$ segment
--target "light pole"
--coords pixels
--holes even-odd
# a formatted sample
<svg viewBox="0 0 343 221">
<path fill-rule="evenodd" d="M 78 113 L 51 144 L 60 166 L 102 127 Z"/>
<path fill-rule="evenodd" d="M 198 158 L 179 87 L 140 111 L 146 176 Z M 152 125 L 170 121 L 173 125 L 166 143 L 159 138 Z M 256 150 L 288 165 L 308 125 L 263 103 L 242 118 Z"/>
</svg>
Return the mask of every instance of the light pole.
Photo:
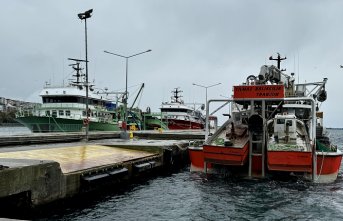
<svg viewBox="0 0 343 221">
<path fill-rule="evenodd" d="M 84 12 L 85 13 L 80 13 L 78 14 L 78 18 L 85 21 L 85 51 L 86 75 L 86 84 L 85 82 L 86 90 L 86 117 L 87 121 L 86 128 L 86 141 L 88 141 L 89 122 L 89 114 L 90 114 L 88 106 L 89 102 L 88 97 L 88 92 L 89 88 L 88 81 L 88 59 L 87 40 L 87 19 L 91 17 L 91 13 L 93 12 L 93 9 L 91 9 Z"/>
<path fill-rule="evenodd" d="M 206 110 L 207 108 L 207 89 L 221 84 L 222 83 L 217 83 L 212 85 L 206 86 L 193 83 L 193 85 L 198 86 L 204 88 L 205 88 L 206 92 L 206 102 L 205 100 Z"/>
<path fill-rule="evenodd" d="M 145 53 L 153 51 L 150 49 L 146 51 L 145 51 L 135 54 L 128 56 L 126 56 L 110 52 L 105 50 L 104 52 L 109 54 L 121 57 L 126 59 L 126 82 L 124 98 L 124 112 L 125 110 L 124 118 L 125 126 L 124 124 L 124 129 L 125 137 L 123 138 L 128 138 L 127 133 L 127 125 L 128 113 L 127 109 L 128 91 L 127 92 L 128 84 L 128 60 L 129 58 L 137 56 Z"/>
</svg>

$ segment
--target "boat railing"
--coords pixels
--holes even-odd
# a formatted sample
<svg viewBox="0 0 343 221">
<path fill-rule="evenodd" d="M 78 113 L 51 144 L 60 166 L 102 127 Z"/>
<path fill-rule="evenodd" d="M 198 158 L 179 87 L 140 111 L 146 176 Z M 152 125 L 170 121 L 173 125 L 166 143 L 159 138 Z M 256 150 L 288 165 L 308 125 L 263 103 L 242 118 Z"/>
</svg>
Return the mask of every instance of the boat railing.
<svg viewBox="0 0 343 221">
<path fill-rule="evenodd" d="M 15 114 L 16 117 L 20 117 L 35 116 L 37 111 L 37 109 L 41 107 L 41 104 L 39 104 L 35 105 L 26 107 L 21 107 L 18 109 L 17 110 Z"/>
<path fill-rule="evenodd" d="M 150 113 L 145 113 L 144 116 L 159 117 L 161 117 L 167 115 L 161 112 L 152 112 Z"/>
<path fill-rule="evenodd" d="M 73 103 L 44 103 L 42 106 L 42 108 L 76 108 L 85 109 L 86 107 L 86 105 L 85 104 Z"/>
<path fill-rule="evenodd" d="M 86 108 L 86 104 L 74 103 L 45 103 L 40 107 L 45 108 L 59 108 L 80 109 L 84 109 Z M 91 104 L 90 103 L 89 108 L 93 109 L 92 106 L 93 106 L 96 111 L 107 112 L 113 112 L 113 110 L 108 109 L 105 107 L 97 105 L 93 105 Z"/>
</svg>

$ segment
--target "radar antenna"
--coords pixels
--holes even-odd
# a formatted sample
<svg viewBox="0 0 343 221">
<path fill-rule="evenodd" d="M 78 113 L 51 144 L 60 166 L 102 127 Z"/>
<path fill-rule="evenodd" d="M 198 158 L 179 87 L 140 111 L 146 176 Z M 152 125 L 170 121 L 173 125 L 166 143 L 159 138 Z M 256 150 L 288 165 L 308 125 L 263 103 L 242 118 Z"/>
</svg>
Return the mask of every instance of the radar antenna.
<svg viewBox="0 0 343 221">
<path fill-rule="evenodd" d="M 282 58 L 280 55 L 280 53 L 277 53 L 278 57 L 277 55 L 277 58 L 273 58 L 271 55 L 269 58 L 269 60 L 276 60 L 277 62 L 277 68 L 281 71 L 286 71 L 286 69 L 281 69 L 280 65 L 282 60 L 284 60 L 288 58 L 286 57 Z"/>
</svg>

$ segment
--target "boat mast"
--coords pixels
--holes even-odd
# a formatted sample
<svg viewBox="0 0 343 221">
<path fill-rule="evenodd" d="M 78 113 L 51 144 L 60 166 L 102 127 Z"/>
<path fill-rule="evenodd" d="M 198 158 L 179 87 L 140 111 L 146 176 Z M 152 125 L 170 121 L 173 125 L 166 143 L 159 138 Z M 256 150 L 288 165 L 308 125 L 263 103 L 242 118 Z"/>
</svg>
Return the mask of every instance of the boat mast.
<svg viewBox="0 0 343 221">
<path fill-rule="evenodd" d="M 72 76 L 75 76 L 76 78 L 76 82 L 72 82 L 76 84 L 74 85 L 80 86 L 81 84 L 82 83 L 86 84 L 86 82 L 81 82 L 80 79 L 80 77 L 85 76 L 84 74 L 80 74 L 80 73 L 82 69 L 80 66 L 80 62 L 84 62 L 87 63 L 87 61 L 85 60 L 70 58 L 67 59 L 70 60 L 77 62 L 75 63 L 77 64 L 71 64 L 70 67 L 71 65 L 76 72 L 76 74 Z"/>
<path fill-rule="evenodd" d="M 287 59 L 287 57 L 282 58 L 280 55 L 280 53 L 277 53 L 278 57 L 277 55 L 277 58 L 273 58 L 271 55 L 269 58 L 269 60 L 276 60 L 277 62 L 277 68 L 281 71 L 286 71 L 286 69 L 281 69 L 280 64 L 281 66 L 281 61 Z"/>
<path fill-rule="evenodd" d="M 77 62 L 75 64 L 71 64 L 68 66 L 72 66 L 72 67 L 76 72 L 76 74 L 72 76 L 76 77 L 76 82 L 71 82 L 75 85 L 79 86 L 81 82 L 80 79 L 82 77 L 86 75 L 82 74 L 81 75 L 81 70 L 82 70 L 84 69 L 80 67 L 80 61 L 76 59 L 73 59 L 74 60 Z M 72 60 L 72 59 L 68 59 L 71 60 Z"/>
<path fill-rule="evenodd" d="M 172 91 L 173 95 L 172 100 L 173 103 L 183 103 L 181 99 L 179 99 L 183 96 L 179 95 L 179 94 L 184 91 L 182 91 L 177 88 L 176 87 L 174 91 Z"/>
</svg>

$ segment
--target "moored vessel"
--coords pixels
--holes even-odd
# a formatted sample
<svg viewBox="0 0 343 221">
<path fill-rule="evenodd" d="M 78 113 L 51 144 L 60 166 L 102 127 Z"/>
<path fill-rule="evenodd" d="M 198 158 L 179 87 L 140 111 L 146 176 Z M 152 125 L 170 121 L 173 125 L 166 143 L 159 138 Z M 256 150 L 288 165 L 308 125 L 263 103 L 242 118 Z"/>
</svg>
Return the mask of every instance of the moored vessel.
<svg viewBox="0 0 343 221">
<path fill-rule="evenodd" d="M 170 102 L 166 102 L 162 103 L 161 110 L 161 119 L 164 124 L 167 125 L 168 129 L 172 130 L 183 129 L 204 129 L 205 120 L 201 110 L 198 110 L 193 107 L 186 105 L 182 99 L 182 91 L 178 88 L 176 88 L 172 91 L 173 95 Z"/>
<path fill-rule="evenodd" d="M 52 86 L 47 83 L 39 95 L 42 97 L 42 104 L 37 105 L 29 109 L 20 109 L 16 114 L 15 120 L 28 128 L 33 132 L 72 132 L 81 131 L 84 126 L 88 125 L 90 131 L 116 131 L 120 129 L 118 126 L 118 118 L 120 115 L 116 109 L 116 102 L 106 96 L 106 93 L 99 93 L 99 91 L 95 91 L 91 85 L 87 102 L 86 96 L 86 90 L 85 83 L 83 80 L 84 74 L 81 73 L 80 61 L 72 65 L 75 72 L 74 77 L 67 85 L 57 86 Z M 88 104 L 88 110 L 86 110 L 86 101 Z"/>
<path fill-rule="evenodd" d="M 203 145 L 189 147 L 192 171 L 203 171 L 207 173 L 232 173 L 242 176 L 253 177 L 280 176 L 295 176 L 310 179 L 314 182 L 325 183 L 336 181 L 342 158 L 342 153 L 336 146 L 331 143 L 323 125 L 323 113 L 318 110 L 322 103 L 326 100 L 327 96 L 325 88 L 327 81 L 327 77 L 318 82 L 295 84 L 294 74 L 289 75 L 280 70 L 280 56 L 278 56 L 278 67 L 263 65 L 258 76 L 250 75 L 242 85 L 234 86 L 232 99 L 209 100 L 206 107 L 215 102 L 226 102 L 231 104 L 230 117 L 211 137 L 206 129 L 206 139 Z M 237 128 L 246 128 L 246 135 L 240 132 Z M 207 108 L 206 122 L 208 126 L 209 113 Z M 246 144 L 240 141 L 246 140 Z"/>
</svg>

